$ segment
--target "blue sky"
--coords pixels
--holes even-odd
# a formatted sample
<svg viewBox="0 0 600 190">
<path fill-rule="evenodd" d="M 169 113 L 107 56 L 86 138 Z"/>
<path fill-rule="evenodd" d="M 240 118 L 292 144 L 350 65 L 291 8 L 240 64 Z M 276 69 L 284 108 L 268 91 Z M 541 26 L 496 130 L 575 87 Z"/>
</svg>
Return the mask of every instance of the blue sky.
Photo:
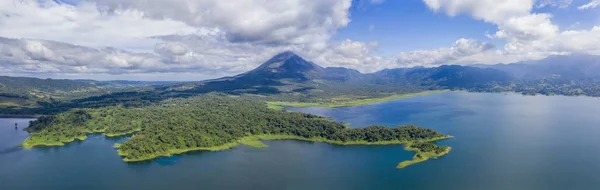
<svg viewBox="0 0 600 190">
<path fill-rule="evenodd" d="M 415 50 L 416 49 L 433 49 L 448 46 L 458 39 L 467 37 L 479 40 L 489 40 L 485 35 L 485 31 L 493 31 L 497 28 L 492 24 L 474 20 L 468 16 L 462 15 L 454 17 L 449 17 L 443 14 L 437 14 L 433 12 L 424 4 L 422 0 L 413 0 L 389 1 L 379 4 L 365 5 L 352 9 L 350 18 L 353 20 L 346 28 L 340 29 L 338 34 L 334 36 L 334 40 L 352 39 L 360 41 L 378 41 L 380 44 L 380 53 L 387 55 L 393 55 L 398 52 Z M 373 31 L 368 30 L 370 26 L 374 26 Z"/>
<path fill-rule="evenodd" d="M 360 41 L 378 41 L 380 45 L 378 53 L 385 55 L 394 55 L 399 52 L 404 52 L 419 49 L 432 49 L 448 46 L 460 38 L 469 38 L 481 41 L 488 41 L 500 47 L 504 45 L 504 41 L 487 38 L 486 33 L 494 33 L 497 29 L 497 25 L 474 19 L 469 15 L 465 14 L 454 16 L 433 12 L 422 0 L 409 0 L 393 1 L 389 0 L 379 4 L 368 4 L 356 2 L 351 10 L 351 17 L 352 21 L 346 28 L 340 29 L 333 38 L 334 40 L 353 39 Z M 574 29 L 578 30 L 587 29 L 600 25 L 600 9 L 585 11 L 581 11 L 577 9 L 579 5 L 583 5 L 590 2 L 589 0 L 573 0 L 568 7 L 546 6 L 533 9 L 533 12 L 554 14 L 551 20 L 563 29 Z M 370 31 L 369 26 L 374 26 L 374 30 Z"/>
<path fill-rule="evenodd" d="M 545 58 L 552 55 L 565 55 L 576 53 L 600 55 L 600 0 L 227 0 L 26 0 L 0 0 L 0 75 L 63 78 L 88 78 L 102 80 L 200 80 L 238 74 L 252 69 L 279 52 L 290 50 L 322 66 L 341 66 L 365 72 L 374 72 L 388 68 L 423 66 L 432 67 L 447 64 L 487 64 L 508 63 Z"/>
</svg>

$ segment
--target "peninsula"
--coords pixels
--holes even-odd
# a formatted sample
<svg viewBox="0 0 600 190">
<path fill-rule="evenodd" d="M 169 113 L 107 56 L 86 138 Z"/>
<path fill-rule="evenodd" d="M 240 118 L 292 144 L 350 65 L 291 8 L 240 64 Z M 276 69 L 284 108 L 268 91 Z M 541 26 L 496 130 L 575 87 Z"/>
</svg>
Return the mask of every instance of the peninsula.
<svg viewBox="0 0 600 190">
<path fill-rule="evenodd" d="M 136 162 L 193 151 L 217 151 L 229 149 L 240 144 L 261 148 L 267 147 L 259 140 L 275 140 L 288 139 L 328 143 L 338 145 L 379 145 L 402 144 L 415 149 L 409 149 L 424 157 L 430 155 L 441 156 L 449 152 L 449 147 L 439 146 L 432 142 L 452 137 L 430 129 L 409 125 L 395 127 L 373 126 L 362 128 L 348 128 L 343 123 L 335 122 L 319 116 L 308 114 L 269 109 L 264 102 L 238 97 L 230 97 L 210 94 L 184 99 L 169 99 L 155 105 L 138 108 L 126 108 L 118 106 L 92 109 L 77 109 L 56 115 L 43 117 L 32 122 L 28 130 L 32 135 L 23 142 L 25 149 L 37 146 L 60 146 L 75 140 L 84 140 L 88 133 L 103 133 L 108 136 L 122 135 L 135 133 L 129 140 L 115 146 L 125 162 Z"/>
</svg>

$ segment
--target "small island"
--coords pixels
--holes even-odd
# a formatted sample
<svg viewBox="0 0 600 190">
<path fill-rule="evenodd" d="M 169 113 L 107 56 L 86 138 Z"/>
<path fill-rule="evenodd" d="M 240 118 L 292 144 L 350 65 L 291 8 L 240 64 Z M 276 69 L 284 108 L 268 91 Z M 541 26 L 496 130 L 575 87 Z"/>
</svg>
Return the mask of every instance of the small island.
<svg viewBox="0 0 600 190">
<path fill-rule="evenodd" d="M 56 115 L 42 117 L 32 122 L 26 130 L 32 134 L 21 144 L 26 148 L 37 146 L 60 146 L 75 140 L 85 140 L 89 133 L 103 133 L 108 136 L 134 135 L 122 144 L 115 144 L 118 154 L 127 162 L 136 162 L 174 155 L 192 151 L 218 151 L 230 149 L 240 144 L 260 148 L 268 147 L 260 140 L 281 140 L 286 139 L 328 143 L 336 145 L 381 145 L 404 144 L 407 150 L 418 152 L 413 161 L 399 163 L 398 168 L 448 154 L 450 148 L 446 146 L 438 146 L 434 142 L 452 137 L 430 129 L 409 125 L 395 127 L 373 126 L 362 128 L 348 128 L 345 124 L 315 115 L 269 109 L 264 102 L 237 97 L 214 95 L 203 95 L 185 99 L 168 99 L 159 104 L 140 108 L 126 108 L 118 106 L 99 108 L 76 109 Z"/>
</svg>

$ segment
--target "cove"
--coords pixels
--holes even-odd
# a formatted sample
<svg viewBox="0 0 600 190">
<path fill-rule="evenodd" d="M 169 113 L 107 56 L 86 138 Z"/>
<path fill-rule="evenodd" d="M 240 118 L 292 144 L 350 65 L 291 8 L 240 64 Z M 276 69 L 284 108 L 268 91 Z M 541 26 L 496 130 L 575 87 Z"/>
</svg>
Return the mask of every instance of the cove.
<svg viewBox="0 0 600 190">
<path fill-rule="evenodd" d="M 0 119 L 0 189 L 176 189 L 254 189 L 595 189 L 600 187 L 596 175 L 600 168 L 600 137 L 600 116 L 600 99 L 587 97 L 541 96 L 524 96 L 513 94 L 496 94 L 456 92 L 455 91 L 354 107 L 329 108 L 311 107 L 287 109 L 336 118 L 339 121 L 350 123 L 350 127 L 362 127 L 373 124 L 392 126 L 403 124 L 413 124 L 436 130 L 455 137 L 438 143 L 451 146 L 453 151 L 438 160 L 432 160 L 399 170 L 394 167 L 400 161 L 409 159 L 415 154 L 404 150 L 402 145 L 376 146 L 342 146 L 289 140 L 264 142 L 269 147 L 260 149 L 244 146 L 239 146 L 227 151 L 217 152 L 197 152 L 140 163 L 124 163 L 116 153 L 113 143 L 123 142 L 126 138 L 109 138 L 99 135 L 90 135 L 87 140 L 68 144 L 63 147 L 37 148 L 26 150 L 18 146 L 29 134 L 23 131 L 14 129 L 14 123 L 18 122 L 20 128 L 25 127 L 30 119 Z"/>
</svg>

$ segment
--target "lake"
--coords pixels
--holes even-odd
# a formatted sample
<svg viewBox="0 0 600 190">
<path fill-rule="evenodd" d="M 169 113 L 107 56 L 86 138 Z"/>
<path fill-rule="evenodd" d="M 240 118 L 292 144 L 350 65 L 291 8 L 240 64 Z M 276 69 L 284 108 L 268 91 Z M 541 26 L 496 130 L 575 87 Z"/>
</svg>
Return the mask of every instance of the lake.
<svg viewBox="0 0 600 190">
<path fill-rule="evenodd" d="M 600 99 L 587 97 L 541 96 L 523 96 L 515 94 L 503 94 L 449 92 L 361 106 L 340 108 L 287 108 L 293 110 L 335 118 L 339 121 L 350 123 L 350 127 L 363 127 L 374 124 L 392 126 L 403 124 L 413 124 L 434 129 L 455 137 L 438 143 L 454 148 L 449 154 L 437 160 L 432 160 L 402 169 L 395 168 L 398 162 L 412 158 L 413 153 L 404 151 L 402 145 L 378 146 L 337 146 L 321 143 L 290 141 L 267 141 L 268 148 L 260 149 L 243 146 L 220 152 L 197 152 L 140 163 L 130 164 L 123 162 L 112 147 L 113 143 L 125 141 L 127 137 L 107 138 L 101 135 L 90 135 L 86 141 L 72 143 L 63 147 L 23 149 L 17 146 L 29 135 L 23 131 L 14 129 L 15 121 L 21 129 L 26 126 L 30 119 L 0 119 L 0 189 L 210 189 L 406 189 L 410 190 L 431 189 L 446 189 L 469 190 L 492 189 L 531 190 L 600 189 L 598 174 L 600 170 Z"/>
</svg>

